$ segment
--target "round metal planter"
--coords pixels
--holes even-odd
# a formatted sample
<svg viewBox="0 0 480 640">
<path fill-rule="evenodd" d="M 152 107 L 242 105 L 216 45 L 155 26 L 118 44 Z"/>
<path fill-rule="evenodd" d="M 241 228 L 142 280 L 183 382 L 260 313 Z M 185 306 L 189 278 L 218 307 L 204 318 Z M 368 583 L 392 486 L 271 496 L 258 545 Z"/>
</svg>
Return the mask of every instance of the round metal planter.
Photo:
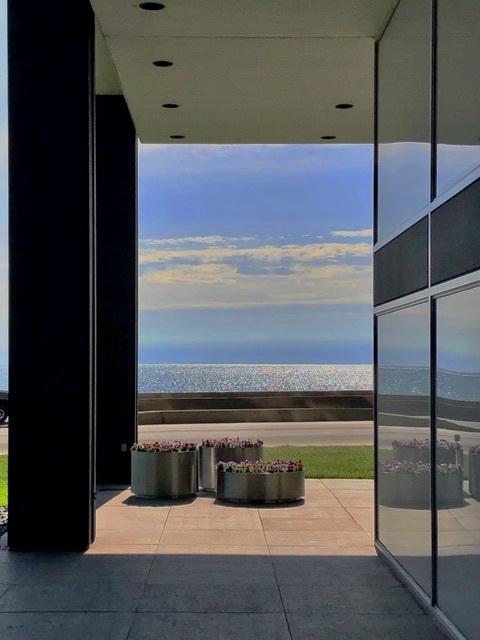
<svg viewBox="0 0 480 640">
<path fill-rule="evenodd" d="M 168 452 L 147 452 L 131 451 L 131 458 L 132 465 L 131 474 L 131 489 L 133 494 L 141 498 L 169 498 L 174 499 L 193 495 L 197 492 L 196 479 L 196 451 Z"/>
<path fill-rule="evenodd" d="M 477 500 L 480 500 L 480 454 L 472 452 L 470 449 L 469 460 L 469 489 L 471 496 Z"/>
<path fill-rule="evenodd" d="M 417 474 L 386 472 L 380 471 L 378 475 L 378 500 L 380 505 L 398 508 L 413 509 L 431 509 L 431 477 L 429 473 Z M 454 473 L 445 474 L 437 473 L 437 508 L 453 508 L 463 505 L 463 473 L 459 471 Z"/>
<path fill-rule="evenodd" d="M 239 503 L 255 503 L 274 504 L 294 502 L 305 496 L 305 482 L 304 471 L 268 473 L 244 473 L 226 472 L 217 470 L 217 499 L 225 501 Z"/>
<path fill-rule="evenodd" d="M 198 481 L 199 489 L 208 492 L 215 492 L 216 488 L 216 464 L 221 461 L 226 463 L 231 461 L 238 462 L 244 461 L 255 462 L 263 459 L 263 446 L 242 448 L 240 447 L 208 447 L 200 446 L 198 449 Z"/>
</svg>

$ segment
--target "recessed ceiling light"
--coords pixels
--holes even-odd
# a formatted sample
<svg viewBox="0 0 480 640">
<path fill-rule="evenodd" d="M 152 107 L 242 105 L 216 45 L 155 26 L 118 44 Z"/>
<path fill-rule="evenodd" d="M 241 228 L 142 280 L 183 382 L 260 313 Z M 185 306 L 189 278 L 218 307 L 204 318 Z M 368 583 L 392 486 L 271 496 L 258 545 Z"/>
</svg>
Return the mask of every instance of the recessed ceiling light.
<svg viewBox="0 0 480 640">
<path fill-rule="evenodd" d="M 171 135 L 170 138 L 173 139 L 184 139 L 185 137 L 185 135 L 184 135 L 174 134 L 176 135 Z"/>
<path fill-rule="evenodd" d="M 331 140 L 336 139 L 336 136 L 332 135 L 325 135 L 320 137 L 322 138 L 320 139 L 327 140 Z"/>
<path fill-rule="evenodd" d="M 139 4 L 139 7 L 144 10 L 154 11 L 161 10 L 165 8 L 165 5 L 161 3 L 155 2 L 143 2 Z"/>
<path fill-rule="evenodd" d="M 154 60 L 152 64 L 157 67 L 168 67 L 173 66 L 173 62 L 166 60 Z"/>
<path fill-rule="evenodd" d="M 350 103 L 340 103 L 335 105 L 335 107 L 338 109 L 344 110 L 353 108 L 354 105 Z"/>
<path fill-rule="evenodd" d="M 179 108 L 179 105 L 174 103 L 166 103 L 161 106 L 168 109 L 174 109 Z"/>
</svg>

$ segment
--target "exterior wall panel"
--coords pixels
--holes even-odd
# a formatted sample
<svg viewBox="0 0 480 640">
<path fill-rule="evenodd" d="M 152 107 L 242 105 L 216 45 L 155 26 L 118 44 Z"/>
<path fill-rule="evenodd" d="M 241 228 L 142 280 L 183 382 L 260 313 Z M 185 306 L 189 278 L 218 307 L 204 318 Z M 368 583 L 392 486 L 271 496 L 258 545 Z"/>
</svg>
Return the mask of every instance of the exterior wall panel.
<svg viewBox="0 0 480 640">
<path fill-rule="evenodd" d="M 431 224 L 431 249 L 432 253 L 431 266 L 432 284 L 436 284 L 480 268 L 480 180 L 478 180 L 446 202 L 432 213 Z"/>
<path fill-rule="evenodd" d="M 428 218 L 424 218 L 382 248 L 374 253 L 374 304 L 379 305 L 425 288 L 428 286 Z"/>
</svg>

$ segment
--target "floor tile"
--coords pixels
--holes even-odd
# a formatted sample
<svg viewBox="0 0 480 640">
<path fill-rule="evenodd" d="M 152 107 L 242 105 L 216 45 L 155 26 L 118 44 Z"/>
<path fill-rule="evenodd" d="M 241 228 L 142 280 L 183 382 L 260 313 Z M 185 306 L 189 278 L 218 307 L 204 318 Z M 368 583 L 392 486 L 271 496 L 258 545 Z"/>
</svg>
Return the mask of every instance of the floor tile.
<svg viewBox="0 0 480 640">
<path fill-rule="evenodd" d="M 261 640 L 291 640 L 285 616 L 280 613 L 243 614 L 227 613 L 206 614 L 202 613 L 163 614 L 153 613 L 143 614 L 138 612 L 135 617 L 129 640 L 242 640 L 250 639 Z"/>
<path fill-rule="evenodd" d="M 96 511 L 96 524 L 97 528 L 128 527 L 134 524 L 141 525 L 163 525 L 167 518 L 170 511 L 170 507 L 161 506 L 157 507 L 110 507 L 106 506 Z"/>
<path fill-rule="evenodd" d="M 157 554 L 162 555 L 184 555 L 188 554 L 201 555 L 207 555 L 248 557 L 252 555 L 269 556 L 269 551 L 264 539 L 263 545 L 250 546 L 246 545 L 202 544 L 193 545 L 191 544 L 160 544 L 157 549 Z"/>
<path fill-rule="evenodd" d="M 111 547 L 108 553 L 95 553 L 95 545 L 90 554 L 67 554 L 63 555 L 10 553 L 10 560 L 0 564 L 0 583 L 27 585 L 39 585 L 80 583 L 115 582 L 119 581 L 134 582 L 143 582 L 146 578 L 154 556 L 153 552 L 157 547 L 147 547 L 148 553 L 137 553 L 138 546 L 135 547 L 135 553 L 110 553 Z"/>
<path fill-rule="evenodd" d="M 161 544 L 178 544 L 193 545 L 210 545 L 214 544 L 242 546 L 244 544 L 248 546 L 261 546 L 265 544 L 265 538 L 263 532 L 259 531 L 243 531 L 221 530 L 180 531 L 172 530 L 165 530 L 161 540 Z"/>
<path fill-rule="evenodd" d="M 49 586 L 43 584 L 33 585 L 14 585 L 9 587 L 7 591 L 0 599 L 0 612 L 19 612 L 23 611 L 38 612 L 71 611 L 88 612 L 88 611 L 123 612 L 134 611 L 138 603 L 143 590 L 143 583 L 128 583 L 117 581 L 106 582 L 100 583 L 81 583 L 57 584 Z"/>
<path fill-rule="evenodd" d="M 371 585 L 367 588 L 341 585 L 333 586 L 323 586 L 313 590 L 310 585 L 300 586 L 288 586 L 280 586 L 284 606 L 287 613 L 319 613 L 332 614 L 341 612 L 343 614 L 371 614 L 397 616 L 422 615 L 422 611 L 409 592 L 402 585 L 388 586 Z"/>
<path fill-rule="evenodd" d="M 262 523 L 265 531 L 315 531 L 328 532 L 357 531 L 361 531 L 360 525 L 352 518 L 347 515 L 343 517 L 317 518 L 294 518 L 290 519 L 286 518 L 274 518 L 262 517 Z"/>
<path fill-rule="evenodd" d="M 374 532 L 374 514 L 372 509 L 366 508 L 362 508 L 350 507 L 347 511 L 362 528 L 366 531 L 370 533 Z"/>
<path fill-rule="evenodd" d="M 183 584 L 198 585 L 200 589 L 205 585 L 235 585 L 253 583 L 274 586 L 276 583 L 272 560 L 269 556 L 233 556 L 211 555 L 162 556 L 158 555 L 152 564 L 147 583 L 152 584 Z"/>
<path fill-rule="evenodd" d="M 355 585 L 360 589 L 366 589 L 372 585 L 384 585 L 397 586 L 398 582 L 386 565 L 377 556 L 351 556 L 329 555 L 307 556 L 279 556 L 271 556 L 278 582 L 282 586 L 290 585 L 297 586 L 309 585 L 315 590 L 322 586 L 351 586 Z"/>
<path fill-rule="evenodd" d="M 341 490 L 333 490 L 334 495 L 342 505 L 348 509 L 350 507 L 361 507 L 373 508 L 374 504 L 373 494 L 369 491 Z"/>
<path fill-rule="evenodd" d="M 100 543 L 95 542 L 85 554 L 86 555 L 128 556 L 135 555 L 152 555 L 156 554 L 158 544 L 150 545 L 133 544 L 131 545 L 103 545 Z"/>
<path fill-rule="evenodd" d="M 290 518 L 318 518 L 341 517 L 346 517 L 349 515 L 341 505 L 327 506 L 311 506 L 303 505 L 297 508 L 282 509 L 276 508 L 277 509 L 260 508 L 258 511 L 261 518 L 277 519 Z"/>
<path fill-rule="evenodd" d="M 5 640 L 64 640 L 68 637 L 68 640 L 126 640 L 133 620 L 134 613 L 81 613 L 69 612 L 67 613 L 0 613 L 0 639 Z"/>
<path fill-rule="evenodd" d="M 311 531 L 266 531 L 265 533 L 268 545 L 273 546 L 278 545 L 299 546 L 303 545 L 308 546 L 320 546 L 343 547 L 368 545 L 371 540 L 370 536 L 363 531 L 347 532 L 333 532 L 313 530 Z"/>
<path fill-rule="evenodd" d="M 164 529 L 163 526 L 159 527 L 152 526 L 144 527 L 137 527 L 133 526 L 125 529 L 120 528 L 104 529 L 97 530 L 96 540 L 97 544 L 108 546 L 121 545 L 136 545 L 140 544 L 147 545 L 155 545 L 159 544 Z"/>
<path fill-rule="evenodd" d="M 425 616 L 418 615 L 410 617 L 405 616 L 393 618 L 376 614 L 366 615 L 353 615 L 348 613 L 344 615 L 319 613 L 303 614 L 288 614 L 287 617 L 293 640 L 419 640 L 446 640 L 446 638 L 434 624 Z"/>
<path fill-rule="evenodd" d="M 298 556 L 343 556 L 347 557 L 354 556 L 360 557 L 367 556 L 372 556 L 377 557 L 374 545 L 371 544 L 367 546 L 354 546 L 352 545 L 347 547 L 333 546 L 310 545 L 306 546 L 286 545 L 270 545 L 269 550 L 272 557 L 279 556 L 290 556 L 294 558 Z"/>
<path fill-rule="evenodd" d="M 246 613 L 274 613 L 283 611 L 277 584 L 267 585 L 257 585 L 253 579 L 249 584 L 243 582 L 240 586 L 233 584 L 220 586 L 208 583 L 203 585 L 204 586 L 172 583 L 163 585 L 147 584 L 145 590 L 138 607 L 139 612 L 154 611 L 158 612 L 223 613 L 229 612 Z"/>
<path fill-rule="evenodd" d="M 369 490 L 373 492 L 374 481 L 369 479 L 323 479 L 322 482 L 326 487 L 332 490 L 340 489 L 353 490 Z"/>
<path fill-rule="evenodd" d="M 179 530 L 213 530 L 217 529 L 222 530 L 237 530 L 262 531 L 262 525 L 259 515 L 255 512 L 251 512 L 251 517 L 225 515 L 221 516 L 195 517 L 176 517 L 168 520 L 166 524 L 166 531 Z"/>
</svg>

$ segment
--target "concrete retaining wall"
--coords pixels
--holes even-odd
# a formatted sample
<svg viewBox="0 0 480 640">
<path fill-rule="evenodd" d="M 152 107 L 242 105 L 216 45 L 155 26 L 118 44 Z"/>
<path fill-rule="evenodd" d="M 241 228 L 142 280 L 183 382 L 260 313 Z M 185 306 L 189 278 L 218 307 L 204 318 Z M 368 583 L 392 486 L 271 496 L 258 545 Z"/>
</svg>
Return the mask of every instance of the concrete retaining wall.
<svg viewBox="0 0 480 640">
<path fill-rule="evenodd" d="M 371 391 L 343 391 L 339 392 L 266 392 L 194 394 L 139 394 L 139 425 L 210 423 L 264 422 L 284 422 L 371 420 L 373 416 L 373 395 Z"/>
</svg>

